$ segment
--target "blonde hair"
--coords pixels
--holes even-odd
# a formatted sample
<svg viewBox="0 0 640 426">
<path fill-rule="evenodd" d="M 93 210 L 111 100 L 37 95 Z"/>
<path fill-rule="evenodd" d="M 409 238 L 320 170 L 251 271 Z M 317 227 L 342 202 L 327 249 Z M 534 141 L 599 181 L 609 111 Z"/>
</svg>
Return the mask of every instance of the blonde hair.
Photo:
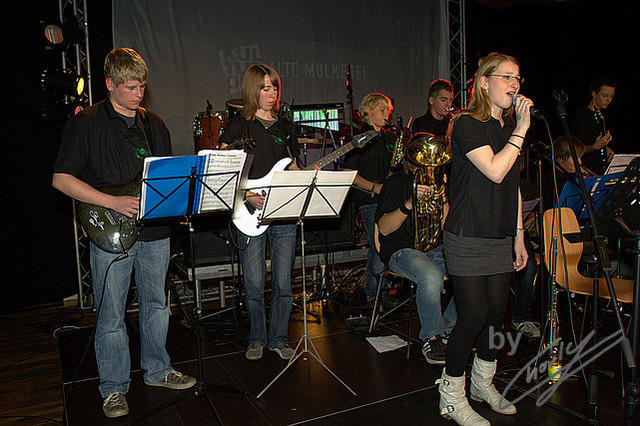
<svg viewBox="0 0 640 426">
<path fill-rule="evenodd" d="M 281 93 L 280 89 L 281 85 L 280 77 L 274 68 L 266 64 L 252 64 L 246 71 L 242 80 L 242 95 L 244 103 L 241 116 L 249 121 L 254 118 L 259 106 L 260 92 L 264 87 L 264 77 L 269 76 L 270 81 L 278 91 L 278 98 L 272 110 L 272 115 L 276 117 L 280 108 Z"/>
<path fill-rule="evenodd" d="M 392 102 L 389 97 L 381 93 L 373 92 L 375 93 L 370 93 L 364 96 L 362 100 L 359 108 L 362 119 L 366 122 L 370 111 L 380 104 L 384 104 L 388 108 L 390 114 L 393 110 L 393 106 Z"/>
<path fill-rule="evenodd" d="M 105 78 L 110 78 L 113 82 L 114 86 L 116 86 L 130 80 L 135 80 L 143 83 L 147 80 L 149 71 L 147 65 L 141 56 L 135 50 L 128 48 L 117 48 L 110 51 L 105 58 L 104 67 L 104 72 Z"/>
<path fill-rule="evenodd" d="M 471 99 L 467 108 L 457 113 L 452 119 L 450 124 L 448 133 L 451 133 L 452 125 L 461 115 L 470 115 L 480 121 L 487 122 L 491 117 L 492 103 L 486 91 L 478 85 L 482 77 L 487 78 L 504 62 L 510 62 L 520 67 L 519 63 L 514 57 L 501 53 L 493 52 L 483 57 L 479 62 L 479 67 L 475 77 Z M 513 106 L 503 112 L 512 118 L 513 112 Z"/>
</svg>

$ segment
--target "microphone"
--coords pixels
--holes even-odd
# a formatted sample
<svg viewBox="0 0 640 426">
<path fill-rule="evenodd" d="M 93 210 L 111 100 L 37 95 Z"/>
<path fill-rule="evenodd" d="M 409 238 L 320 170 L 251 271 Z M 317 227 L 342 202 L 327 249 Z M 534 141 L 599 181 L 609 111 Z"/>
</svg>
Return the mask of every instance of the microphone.
<svg viewBox="0 0 640 426">
<path fill-rule="evenodd" d="M 543 115 L 539 110 L 532 106 L 530 109 L 530 114 L 534 117 L 540 119 L 544 119 Z M 512 102 L 515 107 L 516 103 L 516 102 L 518 98 L 523 96 L 522 94 L 518 94 L 512 98 Z"/>
</svg>

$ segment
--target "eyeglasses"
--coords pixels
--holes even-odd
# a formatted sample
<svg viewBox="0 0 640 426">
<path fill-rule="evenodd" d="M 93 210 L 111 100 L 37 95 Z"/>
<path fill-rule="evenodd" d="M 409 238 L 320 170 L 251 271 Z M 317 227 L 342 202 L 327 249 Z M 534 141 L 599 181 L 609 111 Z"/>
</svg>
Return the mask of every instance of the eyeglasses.
<svg viewBox="0 0 640 426">
<path fill-rule="evenodd" d="M 513 81 L 519 82 L 517 83 L 521 85 L 524 83 L 524 77 L 519 76 L 507 75 L 490 74 L 489 77 L 493 76 L 495 77 L 499 77 L 506 81 L 510 83 Z"/>
</svg>

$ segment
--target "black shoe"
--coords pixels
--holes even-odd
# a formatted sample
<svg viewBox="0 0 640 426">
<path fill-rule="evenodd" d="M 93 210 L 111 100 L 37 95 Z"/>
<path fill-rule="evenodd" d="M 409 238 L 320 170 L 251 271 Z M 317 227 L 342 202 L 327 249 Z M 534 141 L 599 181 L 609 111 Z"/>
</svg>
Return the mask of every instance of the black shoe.
<svg viewBox="0 0 640 426">
<path fill-rule="evenodd" d="M 422 352 L 426 360 L 429 364 L 436 365 L 444 365 L 446 357 L 446 345 L 443 341 L 442 336 L 433 336 L 423 342 L 422 347 Z"/>
</svg>

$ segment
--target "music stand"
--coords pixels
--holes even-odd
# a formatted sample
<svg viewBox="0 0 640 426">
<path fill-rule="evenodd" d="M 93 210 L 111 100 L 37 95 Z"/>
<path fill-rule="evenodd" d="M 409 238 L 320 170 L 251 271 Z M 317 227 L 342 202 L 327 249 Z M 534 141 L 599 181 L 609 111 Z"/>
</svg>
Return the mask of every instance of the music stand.
<svg viewBox="0 0 640 426">
<path fill-rule="evenodd" d="M 184 391 L 176 397 L 153 408 L 144 413 L 132 423 L 138 422 L 167 408 L 192 395 L 204 396 L 218 423 L 222 425 L 222 420 L 208 394 L 207 389 L 228 393 L 247 394 L 239 389 L 211 385 L 204 382 L 200 328 L 202 309 L 201 287 L 196 275 L 193 238 L 194 232 L 192 221 L 193 216 L 216 213 L 230 213 L 233 209 L 235 198 L 238 194 L 238 187 L 241 171 L 247 168 L 247 155 L 241 151 L 209 151 L 195 156 L 183 156 L 145 159 L 143 174 L 140 207 L 138 218 L 142 223 L 158 220 L 178 220 L 188 228 L 191 253 L 191 278 L 194 288 L 194 330 L 196 337 L 196 351 L 198 367 L 197 384 L 192 388 Z"/>
<path fill-rule="evenodd" d="M 304 222 L 305 218 L 316 218 L 337 217 L 352 183 L 356 175 L 357 171 L 303 171 L 276 171 L 268 188 L 261 221 L 287 220 L 296 219 L 300 225 L 302 277 L 303 307 L 303 333 L 295 348 L 294 354 L 283 369 L 256 397 L 260 398 L 278 378 L 304 354 L 308 353 L 312 357 L 353 395 L 358 395 L 328 367 L 322 360 L 314 344 L 308 337 L 306 307 L 306 284 Z"/>
</svg>

